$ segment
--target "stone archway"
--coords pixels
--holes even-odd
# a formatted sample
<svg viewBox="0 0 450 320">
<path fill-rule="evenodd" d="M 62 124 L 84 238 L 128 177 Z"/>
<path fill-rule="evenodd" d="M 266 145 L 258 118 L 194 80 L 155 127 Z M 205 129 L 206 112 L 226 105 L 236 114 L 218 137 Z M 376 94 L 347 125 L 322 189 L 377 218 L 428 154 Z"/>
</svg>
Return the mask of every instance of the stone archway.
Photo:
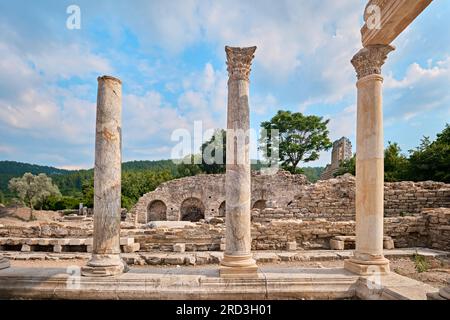
<svg viewBox="0 0 450 320">
<path fill-rule="evenodd" d="M 262 210 L 266 208 L 266 200 L 260 199 L 261 200 L 257 200 L 253 205 L 252 209 L 257 209 Z"/>
<path fill-rule="evenodd" d="M 192 197 L 184 200 L 181 205 L 180 210 L 180 220 L 185 221 L 190 221 L 195 222 L 201 220 L 199 219 L 204 219 L 205 215 L 205 207 L 200 199 Z"/>
<path fill-rule="evenodd" d="M 152 221 L 160 221 L 167 220 L 166 214 L 167 208 L 166 204 L 163 201 L 159 200 L 154 200 L 148 205 L 147 214 L 147 222 Z"/>
<path fill-rule="evenodd" d="M 226 203 L 224 200 L 220 205 L 218 211 L 218 216 L 221 217 L 226 217 Z"/>
</svg>

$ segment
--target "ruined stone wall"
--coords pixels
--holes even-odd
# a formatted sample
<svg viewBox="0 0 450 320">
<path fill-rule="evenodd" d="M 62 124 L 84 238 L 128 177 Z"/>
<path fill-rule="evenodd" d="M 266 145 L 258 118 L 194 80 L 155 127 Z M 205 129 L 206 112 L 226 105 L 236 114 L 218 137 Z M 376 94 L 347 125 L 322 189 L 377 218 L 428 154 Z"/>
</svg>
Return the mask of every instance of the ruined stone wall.
<svg viewBox="0 0 450 320">
<path fill-rule="evenodd" d="M 341 235 L 350 236 L 355 234 L 355 221 L 332 221 L 322 218 L 317 218 L 312 220 L 304 221 L 298 219 L 290 220 L 277 219 L 270 221 L 252 223 L 252 250 L 286 250 L 288 242 L 296 242 L 298 248 L 309 249 L 329 249 L 329 241 L 332 237 Z M 214 219 L 209 223 L 191 223 L 183 227 L 170 228 L 166 227 L 135 229 L 125 223 L 122 224 L 121 237 L 127 236 L 134 237 L 136 242 L 140 243 L 140 251 L 173 251 L 173 245 L 180 243 L 184 243 L 187 251 L 215 251 L 220 249 L 220 245 L 224 243 L 225 232 L 225 225 L 222 219 Z M 450 207 L 425 210 L 420 214 L 402 217 L 387 217 L 384 221 L 384 234 L 393 238 L 396 247 L 427 247 L 440 250 L 450 251 Z M 85 223 L 81 226 L 74 223 L 50 223 L 35 227 L 19 226 L 0 226 L 0 237 L 60 238 L 77 237 L 81 238 L 92 237 L 92 224 Z"/>
<path fill-rule="evenodd" d="M 272 209 L 263 211 L 254 210 L 252 214 L 255 222 L 274 219 L 290 219 L 295 218 L 302 219 L 325 218 L 335 221 L 354 219 L 355 213 L 355 177 L 349 174 L 332 179 L 320 181 L 314 184 L 308 183 L 306 177 L 302 175 L 292 175 L 284 170 L 275 175 L 264 175 L 252 174 L 252 207 Z M 143 196 L 132 210 L 128 220 L 134 221 L 136 214 L 140 223 L 159 219 L 173 221 L 182 220 L 188 203 L 198 203 L 205 219 L 223 216 L 225 212 L 225 175 L 199 175 L 170 181 L 162 184 L 154 191 Z M 423 182 L 405 182 L 385 183 L 385 217 L 407 215 L 418 213 L 427 208 L 450 207 L 450 184 L 428 181 Z"/>
<path fill-rule="evenodd" d="M 140 198 L 137 204 L 132 208 L 129 220 L 134 220 L 137 214 L 137 222 L 144 223 L 153 220 L 148 217 L 161 215 L 162 203 L 165 207 L 164 214 L 165 220 L 174 221 L 182 220 L 182 213 L 186 203 L 190 202 L 192 198 L 198 203 L 200 203 L 199 207 L 204 213 L 204 218 L 207 219 L 220 216 L 224 214 L 225 188 L 225 175 L 221 174 L 213 175 L 200 175 L 173 180 L 162 184 L 154 191 L 146 194 Z M 292 201 L 303 185 L 309 184 L 305 175 L 293 175 L 288 172 L 280 170 L 276 175 L 262 175 L 252 171 L 252 206 L 260 204 L 269 203 L 276 206 L 286 207 L 290 201 Z"/>
<path fill-rule="evenodd" d="M 251 230 L 252 236 L 252 250 L 286 250 L 288 242 L 296 242 L 298 248 L 307 249 L 329 249 L 330 239 L 336 236 L 355 236 L 355 221 L 329 221 L 322 218 L 318 218 L 313 220 L 303 221 L 297 219 L 291 220 L 275 220 L 264 222 L 253 222 Z M 384 220 L 385 235 L 392 237 L 396 248 L 411 247 L 427 247 L 440 250 L 450 250 L 450 208 L 439 208 L 431 210 L 427 210 L 422 213 L 404 217 L 389 217 Z M 185 242 L 187 251 L 197 251 L 218 250 L 225 236 L 225 224 L 212 224 L 198 223 L 184 228 L 168 229 L 163 228 L 144 230 L 134 233 L 135 241 L 139 242 L 143 251 L 161 250 L 166 251 L 172 251 L 175 244 Z"/>
<path fill-rule="evenodd" d="M 308 218 L 321 217 L 333 220 L 339 220 L 354 219 L 355 211 L 355 177 L 348 174 L 337 178 L 323 181 L 318 181 L 317 183 L 303 186 L 293 202 L 287 208 L 289 217 L 302 218 Z M 430 181 L 423 182 L 405 182 L 385 183 L 384 191 L 385 195 L 384 207 L 385 217 L 418 213 L 427 208 L 450 207 L 450 184 Z M 266 218 L 271 218 L 270 214 Z"/>
</svg>

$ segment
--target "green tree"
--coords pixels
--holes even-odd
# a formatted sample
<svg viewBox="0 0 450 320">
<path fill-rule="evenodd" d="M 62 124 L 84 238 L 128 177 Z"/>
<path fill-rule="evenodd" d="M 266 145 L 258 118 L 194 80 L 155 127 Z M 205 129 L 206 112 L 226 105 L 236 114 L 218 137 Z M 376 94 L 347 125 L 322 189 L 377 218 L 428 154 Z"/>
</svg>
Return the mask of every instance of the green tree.
<svg viewBox="0 0 450 320">
<path fill-rule="evenodd" d="M 390 182 L 403 181 L 406 177 L 409 164 L 408 160 L 405 156 L 401 154 L 401 149 L 397 143 L 392 143 L 389 141 L 387 147 L 384 152 L 384 180 Z"/>
<path fill-rule="evenodd" d="M 287 170 L 295 174 L 302 171 L 297 167 L 300 162 L 307 162 L 319 159 L 319 152 L 323 150 L 328 150 L 333 146 L 328 136 L 329 132 L 327 128 L 329 120 L 325 120 L 321 117 L 312 115 L 306 116 L 299 112 L 295 113 L 280 110 L 270 121 L 261 122 L 261 128 L 267 130 L 268 134 L 260 138 L 260 149 L 268 145 L 269 157 L 274 145 L 278 145 L 279 160 L 283 169 Z M 278 130 L 279 134 L 277 137 L 272 137 L 269 130 Z"/>
<path fill-rule="evenodd" d="M 335 177 L 343 175 L 347 173 L 354 175 L 356 174 L 356 155 L 353 155 L 350 159 L 343 161 L 340 162 L 340 165 L 338 169 L 334 174 Z"/>
<path fill-rule="evenodd" d="M 30 173 L 26 173 L 20 178 L 14 178 L 9 181 L 9 188 L 12 192 L 16 192 L 20 200 L 24 203 L 30 206 L 30 215 L 29 220 L 34 220 L 33 211 L 35 204 L 39 202 L 43 203 L 48 197 L 52 196 L 56 196 L 60 195 L 59 191 L 57 186 L 53 184 L 51 179 L 42 173 L 36 176 Z"/>
<path fill-rule="evenodd" d="M 199 168 L 204 172 L 208 174 L 213 174 L 224 173 L 226 169 L 226 130 L 219 129 L 214 132 L 212 138 L 201 145 L 202 162 Z M 219 154 L 216 153 L 217 150 L 221 150 Z"/>
<path fill-rule="evenodd" d="M 423 138 L 419 147 L 414 150 L 410 150 L 409 167 L 409 176 L 411 180 L 418 181 L 431 180 L 449 183 L 450 181 L 450 125 L 448 123 L 441 133 L 437 134 L 437 139 L 432 143 L 428 137 Z"/>
<path fill-rule="evenodd" d="M 201 156 L 200 154 L 195 154 L 197 155 L 189 155 L 184 158 L 182 162 L 177 167 L 177 177 L 181 177 L 194 176 L 202 172 L 201 166 L 195 163 L 197 163 L 202 162 L 197 160 L 199 160 Z"/>
</svg>

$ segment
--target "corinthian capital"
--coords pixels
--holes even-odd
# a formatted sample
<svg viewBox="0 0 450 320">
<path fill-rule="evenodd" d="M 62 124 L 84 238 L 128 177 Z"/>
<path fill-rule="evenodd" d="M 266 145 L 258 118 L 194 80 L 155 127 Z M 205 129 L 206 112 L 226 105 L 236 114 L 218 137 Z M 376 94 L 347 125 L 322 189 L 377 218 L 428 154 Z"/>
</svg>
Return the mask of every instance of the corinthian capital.
<svg viewBox="0 0 450 320">
<path fill-rule="evenodd" d="M 257 47 L 256 46 L 252 47 L 243 48 L 226 46 L 225 49 L 227 57 L 227 68 L 229 75 L 229 80 L 249 80 L 249 76 L 251 69 L 251 64 L 254 57 L 254 53 Z"/>
<path fill-rule="evenodd" d="M 387 58 L 388 53 L 396 49 L 394 46 L 388 45 L 371 45 L 361 49 L 352 59 L 351 62 L 355 69 L 357 73 L 357 78 L 360 79 L 366 76 L 374 74 L 381 74 L 381 68 Z"/>
</svg>

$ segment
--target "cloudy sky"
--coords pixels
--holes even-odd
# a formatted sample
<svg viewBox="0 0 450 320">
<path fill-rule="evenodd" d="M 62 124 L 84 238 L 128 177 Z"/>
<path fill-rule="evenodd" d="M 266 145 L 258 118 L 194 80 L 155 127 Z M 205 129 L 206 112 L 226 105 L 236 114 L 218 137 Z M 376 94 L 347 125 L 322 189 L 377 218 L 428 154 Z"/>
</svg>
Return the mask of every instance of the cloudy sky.
<svg viewBox="0 0 450 320">
<path fill-rule="evenodd" d="M 329 128 L 332 140 L 345 135 L 355 142 L 355 73 L 349 61 L 360 48 L 360 30 L 365 1 L 358 0 L 320 1 L 313 0 L 247 1 L 234 0 L 112 1 L 51 0 L 41 1 L 16 0 L 0 2 L 0 160 L 13 160 L 69 168 L 88 168 L 93 166 L 97 76 L 106 74 L 118 77 L 123 80 L 123 161 L 168 159 L 177 142 L 170 139 L 174 130 L 184 128 L 193 132 L 195 121 L 202 121 L 203 130 L 225 127 L 227 82 L 224 46 L 258 46 L 251 76 L 251 125 L 257 129 L 261 121 L 270 119 L 279 108 L 322 116 L 331 120 Z M 422 135 L 434 137 L 450 119 L 450 0 L 435 0 L 394 43 L 398 50 L 391 53 L 383 71 L 385 78 L 384 97 L 385 141 L 397 141 L 404 151 L 417 146 Z M 81 30 L 66 29 L 67 6 L 77 4 L 81 11 Z M 326 151 L 319 160 L 307 165 L 325 165 L 331 157 Z"/>
</svg>

